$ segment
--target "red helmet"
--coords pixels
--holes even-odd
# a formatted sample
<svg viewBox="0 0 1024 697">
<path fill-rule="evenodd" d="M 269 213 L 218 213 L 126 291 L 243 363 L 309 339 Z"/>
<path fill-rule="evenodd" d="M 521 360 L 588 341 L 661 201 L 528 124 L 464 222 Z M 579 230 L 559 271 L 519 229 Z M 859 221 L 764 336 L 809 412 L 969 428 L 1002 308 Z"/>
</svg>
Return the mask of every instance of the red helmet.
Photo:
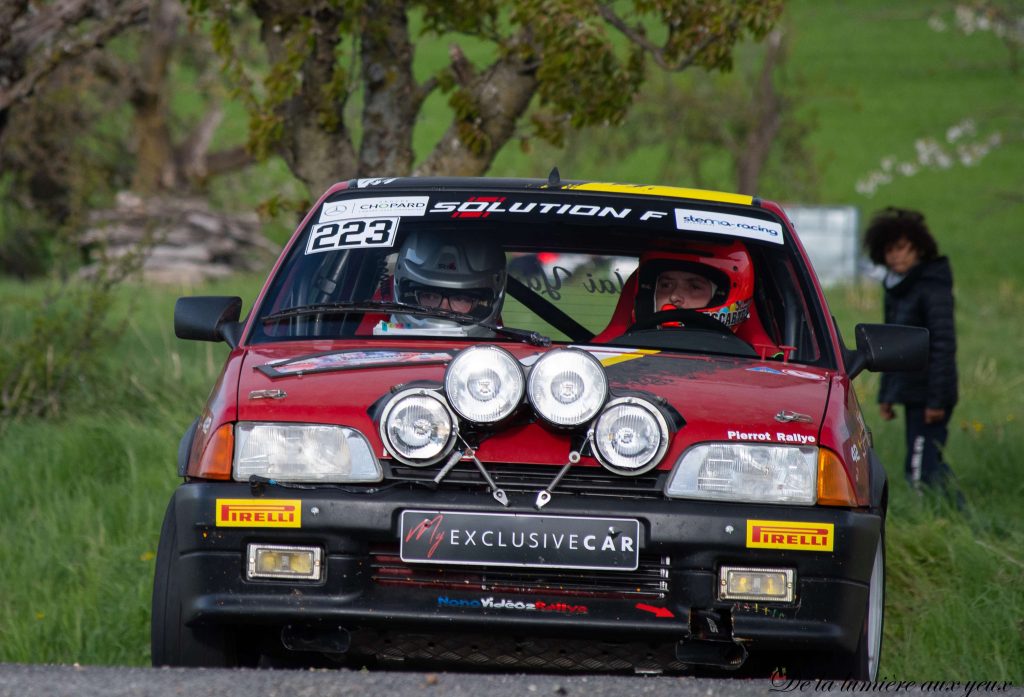
<svg viewBox="0 0 1024 697">
<path fill-rule="evenodd" d="M 645 252 L 639 259 L 637 292 L 634 311 L 638 321 L 661 309 L 655 306 L 655 288 L 659 274 L 671 270 L 689 271 L 703 276 L 713 283 L 714 290 L 708 305 L 696 309 L 715 318 L 734 330 L 749 317 L 754 290 L 754 274 L 753 263 L 745 245 L 737 240 L 726 244 L 695 242 L 678 252 Z"/>
</svg>

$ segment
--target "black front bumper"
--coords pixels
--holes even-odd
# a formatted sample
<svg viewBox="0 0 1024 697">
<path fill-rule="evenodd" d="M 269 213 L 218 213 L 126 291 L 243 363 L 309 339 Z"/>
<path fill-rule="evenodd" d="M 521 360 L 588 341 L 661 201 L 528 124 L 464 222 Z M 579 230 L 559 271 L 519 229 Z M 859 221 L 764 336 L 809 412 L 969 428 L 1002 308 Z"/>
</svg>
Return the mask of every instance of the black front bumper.
<svg viewBox="0 0 1024 697">
<path fill-rule="evenodd" d="M 869 577 L 880 530 L 879 516 L 861 510 L 670 500 L 636 500 L 613 497 L 554 496 L 544 515 L 638 518 L 641 526 L 641 556 L 656 561 L 664 577 L 660 593 L 589 594 L 585 592 L 515 593 L 477 582 L 472 574 L 452 573 L 447 588 L 383 583 L 372 560 L 397 557 L 400 512 L 409 509 L 535 514 L 533 494 L 511 493 L 511 507 L 503 508 L 485 493 L 431 491 L 400 487 L 369 494 L 322 488 L 303 490 L 268 487 L 257 500 L 301 499 L 301 528 L 217 526 L 216 499 L 253 499 L 247 484 L 189 482 L 175 492 L 169 512 L 176 527 L 179 556 L 172 561 L 185 624 L 278 626 L 322 623 L 353 629 L 381 628 L 418 632 L 493 632 L 497 623 L 503 632 L 534 636 L 590 638 L 607 641 L 738 641 L 750 648 L 801 648 L 854 651 L 864 624 Z M 324 551 L 324 574 L 320 582 L 246 580 L 246 546 L 252 542 L 320 546 Z M 718 570 L 722 565 L 795 569 L 796 597 L 792 604 L 718 600 Z M 748 548 L 745 533 L 749 520 L 832 523 L 835 532 L 832 552 Z"/>
</svg>

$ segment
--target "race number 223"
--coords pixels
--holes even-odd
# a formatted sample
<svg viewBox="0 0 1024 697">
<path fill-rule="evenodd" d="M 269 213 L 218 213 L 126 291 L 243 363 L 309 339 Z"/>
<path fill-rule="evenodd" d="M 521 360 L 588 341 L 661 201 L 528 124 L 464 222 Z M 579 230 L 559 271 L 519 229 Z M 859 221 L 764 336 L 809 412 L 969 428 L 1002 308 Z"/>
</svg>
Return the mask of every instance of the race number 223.
<svg viewBox="0 0 1024 697">
<path fill-rule="evenodd" d="M 377 218 L 355 219 L 318 224 L 311 232 L 305 254 L 310 254 L 349 248 L 382 247 L 392 247 L 400 218 Z"/>
</svg>

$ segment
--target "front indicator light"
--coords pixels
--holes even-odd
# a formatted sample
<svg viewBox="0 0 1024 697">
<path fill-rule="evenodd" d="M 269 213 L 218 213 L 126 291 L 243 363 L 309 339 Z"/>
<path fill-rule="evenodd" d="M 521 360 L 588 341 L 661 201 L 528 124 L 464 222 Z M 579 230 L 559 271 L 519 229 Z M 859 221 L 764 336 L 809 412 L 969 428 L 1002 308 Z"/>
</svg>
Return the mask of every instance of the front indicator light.
<svg viewBox="0 0 1024 697">
<path fill-rule="evenodd" d="M 846 470 L 839 458 L 834 452 L 821 448 L 819 452 L 818 467 L 818 484 L 817 503 L 821 505 L 845 506 L 854 507 L 858 506 L 857 497 Z"/>
<path fill-rule="evenodd" d="M 322 551 L 319 547 L 261 544 L 248 544 L 248 563 L 247 578 L 252 579 L 268 578 L 275 579 L 309 580 L 314 581 L 320 580 L 322 565 Z"/>
<path fill-rule="evenodd" d="M 203 448 L 202 453 L 198 460 L 190 462 L 187 473 L 191 477 L 206 479 L 221 479 L 226 480 L 231 478 L 234 449 L 234 424 L 228 423 L 219 427 L 210 438 Z M 199 440 L 198 433 L 195 439 Z"/>
<path fill-rule="evenodd" d="M 791 569 L 776 569 L 733 567 L 722 567 L 720 571 L 719 596 L 720 600 L 755 600 L 777 602 L 791 602 L 794 598 L 794 579 L 795 571 Z"/>
</svg>

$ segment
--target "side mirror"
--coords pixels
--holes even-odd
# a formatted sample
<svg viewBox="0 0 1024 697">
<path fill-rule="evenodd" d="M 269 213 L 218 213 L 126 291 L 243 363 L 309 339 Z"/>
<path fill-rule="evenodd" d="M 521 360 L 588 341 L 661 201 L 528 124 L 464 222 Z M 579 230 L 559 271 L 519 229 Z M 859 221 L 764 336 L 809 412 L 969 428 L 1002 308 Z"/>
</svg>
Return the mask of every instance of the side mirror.
<svg viewBox="0 0 1024 697">
<path fill-rule="evenodd" d="M 848 376 L 852 379 L 863 370 L 889 372 L 922 370 L 927 366 L 929 355 L 929 332 L 926 328 L 889 324 L 858 324 L 855 328 L 856 350 L 850 350 L 843 347 Z"/>
<path fill-rule="evenodd" d="M 178 298 L 174 311 L 174 327 L 176 336 L 182 339 L 219 342 L 225 341 L 234 349 L 241 339 L 242 324 L 238 321 L 241 313 L 242 301 L 240 297 L 226 296 L 195 296 Z"/>
</svg>

